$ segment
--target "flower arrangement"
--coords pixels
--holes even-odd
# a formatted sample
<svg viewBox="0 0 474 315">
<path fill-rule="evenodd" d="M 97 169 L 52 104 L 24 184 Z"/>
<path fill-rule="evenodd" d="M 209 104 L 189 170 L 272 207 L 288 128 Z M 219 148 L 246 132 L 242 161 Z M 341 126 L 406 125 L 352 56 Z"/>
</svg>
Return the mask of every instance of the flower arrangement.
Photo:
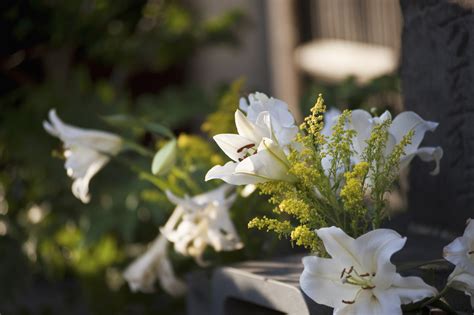
<svg viewBox="0 0 474 315">
<path fill-rule="evenodd" d="M 46 130 L 63 141 L 66 172 L 74 179 L 72 193 L 84 203 L 90 201 L 89 182 L 111 159 L 117 160 L 157 187 L 175 208 L 148 249 L 125 269 L 123 276 L 133 291 L 152 292 L 157 279 L 166 292 L 174 296 L 183 295 L 187 287 L 174 273 L 169 244 L 179 255 L 193 258 L 200 267 L 212 263 L 204 258 L 207 247 L 217 252 L 240 250 L 244 245 L 234 225 L 230 211 L 238 196 L 248 197 L 256 188 L 274 206 L 272 215 L 256 216 L 248 222 L 248 227 L 275 232 L 280 237 L 288 238 L 294 245 L 306 247 L 313 254 L 303 259 L 304 270 L 300 278 L 301 289 L 314 301 L 334 308 L 334 314 L 402 314 L 404 309 L 422 311 L 436 307 L 453 312 L 444 296 L 450 287 L 474 296 L 474 224 L 469 220 L 464 234 L 444 248 L 443 257 L 456 266 L 443 288 L 439 291 L 419 277 L 400 275 L 390 257 L 404 247 L 406 239 L 393 230 L 381 228 L 382 223 L 391 216 L 387 208 L 387 197 L 398 178 L 400 170 L 408 166 L 415 156 L 426 162 L 436 163 L 431 175 L 439 174 L 443 150 L 439 147 L 420 147 L 425 133 L 435 131 L 437 123 L 425 120 L 413 112 L 404 112 L 393 118 L 388 111 L 377 117 L 364 110 L 328 110 L 321 95 L 302 124 L 298 127 L 285 102 L 259 93 L 254 93 L 240 100 L 238 109 L 233 114 L 236 132 L 231 134 L 229 105 L 237 103 L 235 97 L 224 97 L 220 111 L 210 116 L 202 130 L 210 134 L 217 132 L 213 137 L 218 146 L 231 161 L 225 162 L 218 153 L 213 151 L 204 140 L 188 135 L 174 136 L 172 132 L 158 124 L 114 117 L 106 119 L 109 123 L 128 126 L 140 126 L 162 136 L 160 148 L 156 153 L 114 134 L 71 126 L 61 121 L 54 110 L 50 112 L 50 122 L 43 123 Z M 123 151 L 133 151 L 151 160 L 151 173 L 119 156 Z M 227 183 L 218 185 L 196 181 L 189 174 L 207 168 L 206 181 L 218 179 Z M 205 152 L 199 163 L 187 160 L 197 152 Z M 242 83 L 236 82 L 230 95 L 235 95 Z M 223 117 L 224 124 L 214 126 Z"/>
<path fill-rule="evenodd" d="M 465 234 L 444 249 L 444 257 L 457 266 L 440 292 L 417 277 L 402 277 L 390 259 L 393 254 L 403 248 L 406 240 L 395 231 L 379 227 L 391 215 L 387 210 L 387 197 L 399 175 L 400 169 L 407 167 L 415 156 L 426 162 L 435 161 L 435 167 L 430 174 L 435 175 L 440 171 L 439 163 L 444 153 L 440 147 L 419 147 L 426 132 L 435 130 L 438 123 L 424 120 L 414 112 L 403 112 L 393 119 L 388 111 L 375 117 L 365 110 L 343 111 L 327 110 L 321 95 L 298 130 L 286 104 L 279 100 L 258 93 L 249 95 L 249 102 L 243 99 L 234 118 L 239 135 L 221 134 L 213 137 L 217 144 L 233 161 L 214 167 L 208 172 L 206 179 L 219 178 L 233 185 L 255 184 L 262 194 L 269 196 L 269 202 L 275 205 L 273 217 L 256 217 L 249 222 L 248 227 L 276 232 L 280 237 L 289 238 L 293 244 L 306 247 L 314 254 L 303 259 L 304 270 L 300 278 L 301 289 L 314 301 L 334 308 L 334 314 L 401 314 L 408 303 L 411 311 L 422 311 L 436 306 L 449 312 L 453 312 L 444 296 L 449 288 L 458 289 L 471 296 L 474 291 L 472 273 L 474 269 L 472 233 L 473 226 L 470 221 Z"/>
</svg>

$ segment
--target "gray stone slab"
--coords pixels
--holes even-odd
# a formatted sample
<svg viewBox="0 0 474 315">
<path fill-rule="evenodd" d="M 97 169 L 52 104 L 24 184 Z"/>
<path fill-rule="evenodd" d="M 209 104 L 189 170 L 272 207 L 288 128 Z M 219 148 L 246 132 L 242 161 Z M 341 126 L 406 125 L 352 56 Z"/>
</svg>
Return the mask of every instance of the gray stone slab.
<svg viewBox="0 0 474 315">
<path fill-rule="evenodd" d="M 231 267 L 223 267 L 215 270 L 212 280 L 212 301 L 211 310 L 213 315 L 256 314 L 262 314 L 317 315 L 332 314 L 332 309 L 315 303 L 311 300 L 299 289 L 299 277 L 303 269 L 301 261 L 302 256 L 292 256 L 270 261 L 252 261 L 241 263 Z"/>
</svg>

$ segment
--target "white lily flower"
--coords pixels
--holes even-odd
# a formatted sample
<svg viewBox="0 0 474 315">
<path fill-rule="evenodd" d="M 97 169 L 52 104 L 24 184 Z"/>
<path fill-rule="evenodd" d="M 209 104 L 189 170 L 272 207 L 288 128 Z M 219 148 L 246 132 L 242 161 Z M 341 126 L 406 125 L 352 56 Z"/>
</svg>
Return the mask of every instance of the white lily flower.
<svg viewBox="0 0 474 315">
<path fill-rule="evenodd" d="M 407 111 L 401 113 L 393 119 L 389 129 L 389 137 L 387 141 L 386 151 L 386 155 L 390 154 L 394 148 L 410 130 L 414 130 L 414 135 L 410 144 L 405 147 L 405 153 L 400 160 L 400 169 L 408 166 L 412 159 L 417 156 L 422 160 L 426 162 L 435 161 L 436 165 L 434 170 L 430 174 L 437 175 L 440 169 L 440 161 L 443 155 L 443 151 L 441 147 L 419 147 L 427 131 L 433 131 L 437 128 L 438 123 L 424 120 L 417 114 L 411 111 Z M 367 145 L 367 142 L 374 127 L 388 119 L 392 118 L 390 113 L 386 110 L 380 117 L 374 117 L 367 111 L 358 109 L 352 111 L 351 122 L 348 127 L 355 130 L 357 133 L 353 143 L 355 152 L 355 156 L 353 157 L 354 163 L 360 162 L 364 151 Z M 332 112 L 330 116 L 334 118 L 328 120 L 323 132 L 331 129 L 337 121 Z"/>
<path fill-rule="evenodd" d="M 274 115 L 279 119 L 273 119 L 272 113 L 268 111 L 261 111 L 257 114 L 253 104 L 247 107 L 247 112 L 252 113 L 252 120 L 245 116 L 241 111 L 237 110 L 235 114 L 235 120 L 238 134 L 220 134 L 213 137 L 218 145 L 233 161 L 228 162 L 224 166 L 216 165 L 206 174 L 205 180 L 216 179 L 221 179 L 230 184 L 237 185 L 243 185 L 260 183 L 273 180 L 277 180 L 292 181 L 294 177 L 288 174 L 289 166 L 285 152 L 288 148 L 290 138 L 294 138 L 293 130 L 286 126 L 288 122 L 286 116 L 275 110 Z M 275 125 L 280 126 L 282 129 L 272 128 Z M 286 108 L 287 115 L 291 115 Z"/>
<path fill-rule="evenodd" d="M 231 251 L 241 249 L 243 245 L 229 216 L 229 210 L 236 198 L 236 194 L 227 195 L 232 186 L 226 184 L 209 192 L 191 197 L 180 198 L 167 191 L 168 199 L 177 205 L 175 210 L 168 222 L 169 228 L 164 228 L 161 230 L 170 242 L 174 243 L 175 250 L 183 255 L 194 257 L 197 262 L 202 265 L 207 264 L 203 261 L 202 257 L 207 246 L 211 246 L 216 251 Z"/>
<path fill-rule="evenodd" d="M 173 296 L 180 296 L 184 294 L 186 290 L 186 285 L 175 276 L 171 262 L 168 257 L 167 250 L 169 242 L 161 233 L 152 243 L 148 250 L 143 255 L 138 258 L 129 266 L 128 266 L 123 275 L 133 292 L 140 291 L 146 293 L 150 293 L 154 292 L 154 284 L 158 277 L 161 286 L 167 293 Z"/>
<path fill-rule="evenodd" d="M 246 113 L 249 121 L 253 123 L 257 123 L 260 114 L 266 112 L 270 113 L 271 123 L 276 140 L 282 146 L 290 145 L 298 132 L 298 128 L 295 124 L 295 120 L 288 108 L 288 105 L 284 102 L 278 99 L 271 97 L 270 98 L 263 93 L 257 92 L 253 94 L 249 94 L 248 99 L 249 103 L 245 98 L 241 98 L 239 106 L 242 111 Z"/>
<path fill-rule="evenodd" d="M 332 129 L 335 124 L 336 124 L 341 113 L 341 111 L 337 109 L 332 107 L 324 114 L 324 126 L 322 131 L 321 132 L 324 136 L 329 137 L 332 133 Z"/>
<path fill-rule="evenodd" d="M 392 255 L 404 246 L 406 239 L 400 236 L 397 232 L 387 229 L 379 229 L 371 231 L 355 239 L 348 236 L 341 229 L 334 227 L 317 229 L 317 234 L 324 244 L 327 251 L 332 258 L 323 258 L 315 256 L 303 257 L 304 270 L 300 278 L 301 289 L 314 301 L 334 308 L 334 314 L 369 315 L 385 315 L 402 314 L 401 305 L 418 301 L 437 294 L 436 289 L 428 285 L 419 277 L 403 277 L 396 272 L 396 267 L 390 261 Z"/>
<path fill-rule="evenodd" d="M 474 220 L 469 219 L 465 230 L 463 236 L 457 238 L 443 249 L 443 255 L 444 258 L 456 266 L 454 270 L 450 275 L 448 279 L 448 285 L 458 290 L 466 292 L 464 294 L 471 296 L 471 304 L 474 308 Z"/>
<path fill-rule="evenodd" d="M 90 202 L 89 187 L 89 183 L 93 176 L 98 172 L 108 163 L 110 155 L 116 155 L 120 150 L 122 146 L 122 140 L 119 136 L 103 131 L 84 129 L 69 125 L 65 123 L 59 118 L 54 109 L 49 111 L 49 121 L 44 121 L 43 126 L 47 132 L 63 141 L 64 150 L 64 155 L 66 159 L 65 166 L 68 176 L 74 179 L 72 186 L 72 192 L 76 198 L 80 199 L 84 203 Z"/>
</svg>

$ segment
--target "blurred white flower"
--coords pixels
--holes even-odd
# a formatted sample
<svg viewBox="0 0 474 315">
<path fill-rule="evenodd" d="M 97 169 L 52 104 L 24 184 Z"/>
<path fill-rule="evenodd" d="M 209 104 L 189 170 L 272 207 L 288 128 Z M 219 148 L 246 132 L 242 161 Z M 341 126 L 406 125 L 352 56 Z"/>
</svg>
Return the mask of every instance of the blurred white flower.
<svg viewBox="0 0 474 315">
<path fill-rule="evenodd" d="M 323 258 L 315 256 L 303 257 L 304 270 L 300 278 L 300 284 L 303 291 L 312 299 L 317 302 L 334 308 L 334 314 L 369 315 L 385 315 L 402 314 L 401 305 L 418 301 L 437 294 L 436 289 L 424 283 L 420 277 L 403 277 L 396 273 L 396 267 L 390 261 L 392 255 L 404 246 L 406 239 L 401 237 L 397 232 L 387 229 L 379 229 L 371 231 L 355 239 L 348 236 L 341 229 L 334 227 L 317 229 L 317 234 L 323 242 L 327 252 L 332 258 Z"/>
<path fill-rule="evenodd" d="M 248 95 L 248 103 L 245 98 L 241 98 L 239 106 L 242 111 L 246 113 L 249 121 L 253 123 L 257 123 L 260 114 L 266 112 L 270 113 L 271 125 L 276 140 L 280 146 L 285 146 L 290 145 L 298 132 L 298 128 L 295 124 L 295 120 L 288 108 L 288 105 L 284 102 L 278 99 L 271 97 L 270 98 L 263 93 L 257 92 Z"/>
<path fill-rule="evenodd" d="M 118 154 L 122 146 L 122 140 L 119 136 L 103 131 L 84 129 L 69 125 L 60 120 L 54 109 L 49 111 L 49 121 L 44 121 L 43 126 L 47 132 L 63 141 L 64 150 L 64 155 L 66 159 L 65 166 L 68 175 L 74 180 L 72 186 L 72 193 L 84 203 L 90 202 L 89 187 L 89 183 L 93 176 L 103 168 L 109 160 L 109 156 Z"/>
<path fill-rule="evenodd" d="M 241 107 L 249 113 L 247 117 L 238 109 L 235 114 L 235 121 L 238 134 L 220 134 L 213 137 L 215 141 L 228 157 L 233 160 L 222 166 L 218 165 L 213 167 L 206 175 L 206 181 L 212 179 L 221 179 L 229 184 L 238 185 L 254 184 L 274 180 L 292 181 L 293 177 L 288 174 L 289 164 L 285 153 L 299 129 L 294 125 L 294 119 L 284 103 L 273 98 L 269 99 L 263 94 L 258 94 L 260 98 L 250 95 L 251 105 L 247 105 L 245 101 L 241 101 Z"/>
<path fill-rule="evenodd" d="M 322 131 L 320 132 L 324 135 L 328 137 L 332 134 L 332 127 L 336 124 L 340 114 L 341 114 L 341 111 L 337 109 L 332 107 L 324 114 L 324 126 Z"/>
<path fill-rule="evenodd" d="M 465 230 L 463 236 L 457 238 L 443 249 L 443 255 L 444 258 L 456 266 L 454 270 L 450 275 L 448 279 L 448 285 L 451 287 L 464 292 L 471 297 L 471 304 L 474 308 L 474 220 L 469 219 Z"/>
<path fill-rule="evenodd" d="M 184 294 L 186 290 L 185 284 L 175 276 L 171 262 L 168 257 L 167 252 L 168 245 L 169 243 L 165 236 L 160 234 L 152 243 L 147 251 L 128 266 L 123 275 L 125 279 L 128 283 L 131 290 L 134 292 L 141 291 L 139 292 L 149 293 L 154 292 L 154 284 L 158 277 L 160 285 L 166 292 L 173 296 L 179 296 Z"/>
<path fill-rule="evenodd" d="M 236 194 L 226 196 L 232 188 L 232 186 L 225 184 L 216 189 L 210 191 L 206 193 L 190 197 L 179 198 L 168 191 L 167 193 L 169 200 L 177 205 L 167 224 L 161 231 L 174 246 L 175 250 L 183 255 L 195 258 L 196 262 L 202 265 L 206 264 L 203 260 L 203 254 L 207 246 L 212 246 L 215 251 L 232 251 L 242 248 L 243 246 L 232 222 L 229 215 L 229 210 L 236 198 Z"/>
<path fill-rule="evenodd" d="M 408 166 L 412 159 L 417 156 L 422 160 L 426 162 L 435 161 L 436 165 L 434 170 L 430 174 L 437 175 L 440 169 L 440 161 L 443 155 L 443 151 L 441 147 L 419 147 L 427 131 L 433 131 L 437 128 L 438 123 L 424 120 L 417 114 L 411 111 L 407 111 L 401 113 L 393 119 L 389 129 L 389 135 L 386 148 L 386 156 L 391 153 L 395 145 L 399 143 L 402 139 L 409 131 L 413 130 L 414 134 L 411 143 L 405 147 L 405 153 L 400 160 L 400 169 Z M 355 164 L 360 162 L 368 140 L 374 127 L 388 119 L 392 119 L 391 114 L 387 111 L 378 117 L 373 117 L 368 111 L 358 109 L 352 111 L 352 116 L 348 128 L 354 129 L 357 133 L 353 142 L 355 153 L 353 159 Z M 327 119 L 323 133 L 330 135 L 329 131 L 337 121 L 337 117 L 334 117 L 335 112 L 330 112 L 331 119 Z"/>
</svg>

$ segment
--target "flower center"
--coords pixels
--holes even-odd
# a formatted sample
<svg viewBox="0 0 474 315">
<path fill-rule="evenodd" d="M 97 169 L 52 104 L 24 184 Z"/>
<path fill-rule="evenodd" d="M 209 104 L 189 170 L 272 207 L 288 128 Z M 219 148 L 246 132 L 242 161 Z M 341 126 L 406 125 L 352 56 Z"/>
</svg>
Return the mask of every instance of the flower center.
<svg viewBox="0 0 474 315">
<path fill-rule="evenodd" d="M 344 284 L 354 285 L 358 286 L 363 290 L 368 290 L 376 288 L 372 281 L 376 274 L 374 273 L 360 273 L 352 266 L 349 268 L 345 268 L 342 270 L 340 278 Z M 355 303 L 355 298 L 352 300 L 342 300 L 343 303 L 347 304 L 351 304 Z M 360 289 L 356 295 L 356 298 L 359 293 Z"/>
<path fill-rule="evenodd" d="M 240 158 L 239 157 L 239 162 L 243 160 L 248 157 L 257 153 L 257 149 L 254 147 L 257 146 L 253 143 L 251 143 L 237 149 L 237 153 L 241 154 L 244 156 Z"/>
</svg>

